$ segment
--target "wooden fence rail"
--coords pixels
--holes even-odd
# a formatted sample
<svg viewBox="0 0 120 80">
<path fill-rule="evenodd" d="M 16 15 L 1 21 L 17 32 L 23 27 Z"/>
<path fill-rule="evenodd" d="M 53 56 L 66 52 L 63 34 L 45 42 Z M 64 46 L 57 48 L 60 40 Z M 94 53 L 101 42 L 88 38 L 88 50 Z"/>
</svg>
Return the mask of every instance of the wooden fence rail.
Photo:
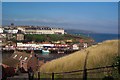
<svg viewBox="0 0 120 80">
<path fill-rule="evenodd" d="M 38 72 L 38 80 L 40 80 L 41 76 L 40 78 L 41 74 L 52 75 L 52 80 L 54 80 L 55 76 L 55 74 L 68 74 L 80 72 L 83 72 L 85 70 L 74 70 L 76 71 L 63 72 L 56 72 L 48 73 Z M 87 74 L 89 71 L 90 71 L 102 69 L 115 68 L 119 66 L 120 65 L 110 65 L 112 66 L 99 67 L 96 68 L 86 69 Z M 100 72 L 107 72 L 109 70 L 103 70 Z M 96 72 L 91 72 L 94 73 L 98 73 Z M 83 73 L 82 73 L 83 75 L 85 74 Z M 111 71 L 110 69 L 109 71 Z M 85 80 L 87 80 L 86 78 Z"/>
</svg>

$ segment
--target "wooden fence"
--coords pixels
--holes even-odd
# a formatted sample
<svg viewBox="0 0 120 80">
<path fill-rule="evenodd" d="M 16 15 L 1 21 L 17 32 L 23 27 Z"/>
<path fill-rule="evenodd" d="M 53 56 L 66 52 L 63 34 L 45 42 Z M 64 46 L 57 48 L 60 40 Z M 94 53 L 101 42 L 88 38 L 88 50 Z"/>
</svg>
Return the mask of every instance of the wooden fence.
<svg viewBox="0 0 120 80">
<path fill-rule="evenodd" d="M 52 80 L 56 79 L 55 78 L 55 75 L 74 75 L 72 76 L 77 75 L 81 75 L 83 80 L 87 80 L 88 74 L 91 74 L 102 73 L 114 71 L 116 70 L 118 73 L 118 66 L 120 66 L 120 65 L 112 65 L 110 66 L 100 67 L 88 69 L 82 70 L 78 70 L 66 72 L 58 72 L 46 73 L 38 72 L 37 75 L 37 80 L 39 80 L 43 77 L 40 76 L 44 74 L 45 75 L 50 75 Z"/>
</svg>

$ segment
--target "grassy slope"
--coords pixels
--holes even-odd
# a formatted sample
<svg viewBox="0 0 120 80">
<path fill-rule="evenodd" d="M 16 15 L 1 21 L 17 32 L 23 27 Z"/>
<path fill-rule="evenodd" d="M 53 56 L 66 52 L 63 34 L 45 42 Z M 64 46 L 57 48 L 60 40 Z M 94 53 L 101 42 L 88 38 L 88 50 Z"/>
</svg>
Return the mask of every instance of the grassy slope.
<svg viewBox="0 0 120 80">
<path fill-rule="evenodd" d="M 71 39 L 79 41 L 80 39 L 89 40 L 92 38 L 87 38 L 89 37 L 78 35 L 80 36 L 67 34 L 62 35 L 56 34 L 26 34 L 25 37 L 26 40 L 30 40 L 41 41 L 52 41 L 65 40 Z"/>
<path fill-rule="evenodd" d="M 43 65 L 40 69 L 41 72 L 59 72 L 70 71 L 74 70 L 83 69 L 85 57 L 86 56 L 86 52 L 89 51 L 87 63 L 87 68 L 93 68 L 97 67 L 110 65 L 113 64 L 115 56 L 116 57 L 118 53 L 118 40 L 112 40 L 110 41 L 106 41 L 100 44 L 92 46 L 86 49 L 86 51 L 84 50 L 79 51 L 64 57 L 54 60 Z"/>
</svg>

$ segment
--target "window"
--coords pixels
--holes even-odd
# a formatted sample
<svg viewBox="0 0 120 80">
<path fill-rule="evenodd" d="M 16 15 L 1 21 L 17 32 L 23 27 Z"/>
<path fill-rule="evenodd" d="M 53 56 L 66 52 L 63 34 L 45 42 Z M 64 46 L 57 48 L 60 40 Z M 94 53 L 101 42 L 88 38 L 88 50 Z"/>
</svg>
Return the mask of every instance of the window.
<svg viewBox="0 0 120 80">
<path fill-rule="evenodd" d="M 27 57 L 25 57 L 24 60 L 27 60 Z"/>
<path fill-rule="evenodd" d="M 16 55 L 12 58 L 16 58 L 18 56 Z"/>
<path fill-rule="evenodd" d="M 22 56 L 18 59 L 21 60 Z"/>
</svg>

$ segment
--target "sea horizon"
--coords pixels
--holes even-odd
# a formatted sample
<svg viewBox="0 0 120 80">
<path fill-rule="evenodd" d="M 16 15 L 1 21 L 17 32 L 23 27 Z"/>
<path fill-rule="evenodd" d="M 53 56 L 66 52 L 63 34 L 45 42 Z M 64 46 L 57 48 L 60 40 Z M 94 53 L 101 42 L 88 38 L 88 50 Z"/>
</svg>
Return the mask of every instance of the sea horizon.
<svg viewBox="0 0 120 80">
<path fill-rule="evenodd" d="M 71 33 L 73 32 L 70 33 L 69 31 L 69 34 L 74 34 L 79 35 L 77 34 L 84 35 L 91 38 L 95 40 L 95 42 L 100 43 L 98 42 L 102 42 L 108 40 L 120 39 L 120 34 L 110 33 L 83 33 L 79 32 L 73 33 L 75 32 Z"/>
</svg>

